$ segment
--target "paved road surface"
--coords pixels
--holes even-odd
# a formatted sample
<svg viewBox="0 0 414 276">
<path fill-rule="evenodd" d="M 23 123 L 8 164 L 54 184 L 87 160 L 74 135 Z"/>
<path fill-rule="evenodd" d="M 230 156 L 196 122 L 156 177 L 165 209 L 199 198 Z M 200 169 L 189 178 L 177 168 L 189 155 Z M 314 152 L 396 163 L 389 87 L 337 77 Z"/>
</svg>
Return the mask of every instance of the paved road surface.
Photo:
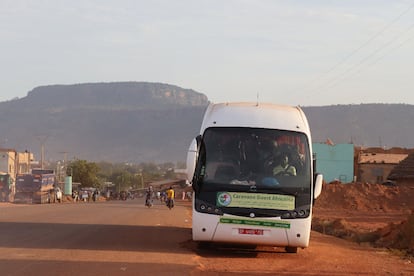
<svg viewBox="0 0 414 276">
<path fill-rule="evenodd" d="M 149 209 L 144 206 L 142 199 L 128 201 L 118 201 L 94 203 L 71 203 L 44 205 L 17 205 L 0 203 L 0 275 L 232 275 L 385 275 L 414 275 L 414 265 L 410 262 L 390 255 L 386 252 L 351 243 L 312 232 L 311 246 L 304 250 L 299 250 L 297 254 L 288 254 L 279 248 L 259 247 L 255 249 L 218 247 L 199 249 L 195 243 L 191 241 L 191 213 L 187 203 L 177 201 L 177 206 L 172 211 L 162 205 L 156 205 Z"/>
</svg>

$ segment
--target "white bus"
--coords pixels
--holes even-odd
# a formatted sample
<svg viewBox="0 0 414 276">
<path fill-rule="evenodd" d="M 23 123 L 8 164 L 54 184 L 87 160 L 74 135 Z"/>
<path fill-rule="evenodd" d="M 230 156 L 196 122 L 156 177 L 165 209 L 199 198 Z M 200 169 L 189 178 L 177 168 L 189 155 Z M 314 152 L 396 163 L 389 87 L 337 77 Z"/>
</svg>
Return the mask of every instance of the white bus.
<svg viewBox="0 0 414 276">
<path fill-rule="evenodd" d="M 304 248 L 308 247 L 310 237 L 313 201 L 320 195 L 322 187 L 322 175 L 314 172 L 314 163 L 310 130 L 306 117 L 301 108 L 281 105 L 260 103 L 219 103 L 209 105 L 205 113 L 199 135 L 191 143 L 187 157 L 187 175 L 194 189 L 192 223 L 192 235 L 194 241 L 234 243 L 285 247 L 287 252 L 296 253 L 298 247 Z"/>
</svg>

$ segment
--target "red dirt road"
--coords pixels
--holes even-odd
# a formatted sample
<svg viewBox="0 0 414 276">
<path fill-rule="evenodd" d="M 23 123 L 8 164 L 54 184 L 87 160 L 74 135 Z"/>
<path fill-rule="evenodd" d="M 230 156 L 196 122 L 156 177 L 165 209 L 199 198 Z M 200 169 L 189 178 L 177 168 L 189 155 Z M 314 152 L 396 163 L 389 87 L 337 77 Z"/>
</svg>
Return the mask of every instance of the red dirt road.
<svg viewBox="0 0 414 276">
<path fill-rule="evenodd" d="M 200 265 L 198 269 L 208 272 L 220 272 L 219 275 L 224 272 L 237 274 L 258 275 L 372 275 L 414 275 L 414 265 L 409 261 L 401 259 L 395 256 L 391 256 L 387 251 L 381 250 L 376 250 L 370 247 L 359 246 L 358 244 L 345 241 L 334 237 L 323 235 L 313 231 L 310 247 L 306 249 L 298 251 L 298 254 L 290 254 L 286 253 L 281 249 L 265 248 L 259 247 L 253 252 L 223 250 L 218 252 L 213 250 L 207 253 L 199 252 L 200 257 Z"/>
<path fill-rule="evenodd" d="M 214 247 L 201 250 L 191 239 L 191 215 L 188 202 L 177 201 L 176 207 L 171 211 L 162 205 L 156 205 L 150 209 L 144 207 L 141 199 L 130 201 L 119 201 L 100 203 L 70 203 L 46 205 L 24 205 L 0 204 L 0 275 L 7 275 L 414 275 L 414 265 L 408 260 L 392 255 L 387 250 L 377 249 L 314 232 L 312 232 L 310 247 L 295 254 L 287 254 L 281 248 L 259 247 L 254 250 L 239 248 Z"/>
</svg>

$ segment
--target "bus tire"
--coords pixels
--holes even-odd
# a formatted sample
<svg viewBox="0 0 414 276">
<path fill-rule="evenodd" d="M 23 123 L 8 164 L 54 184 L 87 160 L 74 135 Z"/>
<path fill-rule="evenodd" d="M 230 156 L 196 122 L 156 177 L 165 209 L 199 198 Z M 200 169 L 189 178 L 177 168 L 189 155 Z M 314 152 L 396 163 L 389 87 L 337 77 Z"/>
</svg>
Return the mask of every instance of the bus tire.
<svg viewBox="0 0 414 276">
<path fill-rule="evenodd" d="M 212 248 L 212 244 L 211 242 L 203 241 L 198 241 L 197 244 L 197 248 L 201 250 L 211 249 Z"/>
<path fill-rule="evenodd" d="M 285 249 L 286 252 L 289 253 L 297 253 L 297 247 L 286 246 Z"/>
</svg>

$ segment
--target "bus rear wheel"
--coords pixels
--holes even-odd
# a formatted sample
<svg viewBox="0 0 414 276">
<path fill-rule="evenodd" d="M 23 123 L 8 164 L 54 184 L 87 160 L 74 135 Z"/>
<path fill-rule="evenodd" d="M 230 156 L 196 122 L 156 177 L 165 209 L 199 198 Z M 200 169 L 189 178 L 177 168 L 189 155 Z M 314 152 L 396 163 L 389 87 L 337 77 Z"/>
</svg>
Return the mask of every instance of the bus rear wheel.
<svg viewBox="0 0 414 276">
<path fill-rule="evenodd" d="M 297 253 L 297 247 L 286 246 L 285 249 L 286 252 L 289 253 Z"/>
</svg>

